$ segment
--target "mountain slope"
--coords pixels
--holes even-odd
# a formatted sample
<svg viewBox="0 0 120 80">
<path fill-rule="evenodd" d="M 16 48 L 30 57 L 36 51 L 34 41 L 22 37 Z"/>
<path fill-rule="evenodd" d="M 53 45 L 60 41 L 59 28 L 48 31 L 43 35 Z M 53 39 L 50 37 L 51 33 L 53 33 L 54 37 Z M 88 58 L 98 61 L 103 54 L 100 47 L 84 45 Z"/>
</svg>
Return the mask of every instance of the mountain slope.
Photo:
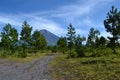
<svg viewBox="0 0 120 80">
<path fill-rule="evenodd" d="M 48 45 L 56 45 L 59 38 L 59 37 L 49 31 L 45 29 L 41 29 L 43 30 L 40 30 L 40 33 L 44 35 L 47 41 Z"/>
</svg>

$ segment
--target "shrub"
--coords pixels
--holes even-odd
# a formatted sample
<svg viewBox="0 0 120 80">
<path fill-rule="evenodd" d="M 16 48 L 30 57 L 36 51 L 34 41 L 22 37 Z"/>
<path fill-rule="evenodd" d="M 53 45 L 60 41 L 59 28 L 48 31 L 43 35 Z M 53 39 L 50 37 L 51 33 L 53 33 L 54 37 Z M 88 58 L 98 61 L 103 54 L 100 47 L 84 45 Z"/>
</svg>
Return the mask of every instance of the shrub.
<svg viewBox="0 0 120 80">
<path fill-rule="evenodd" d="M 75 50 L 71 50 L 70 52 L 69 50 L 68 57 L 69 58 L 74 58 L 78 57 L 78 55 Z"/>
<path fill-rule="evenodd" d="M 18 57 L 22 58 L 26 58 L 27 57 L 27 53 L 21 53 L 21 51 L 18 55 Z"/>
<path fill-rule="evenodd" d="M 83 49 L 76 49 L 76 54 L 77 52 L 78 57 L 84 57 L 85 56 L 84 51 Z"/>
<path fill-rule="evenodd" d="M 51 49 L 52 53 L 56 53 L 57 51 L 57 46 L 53 46 Z"/>
</svg>

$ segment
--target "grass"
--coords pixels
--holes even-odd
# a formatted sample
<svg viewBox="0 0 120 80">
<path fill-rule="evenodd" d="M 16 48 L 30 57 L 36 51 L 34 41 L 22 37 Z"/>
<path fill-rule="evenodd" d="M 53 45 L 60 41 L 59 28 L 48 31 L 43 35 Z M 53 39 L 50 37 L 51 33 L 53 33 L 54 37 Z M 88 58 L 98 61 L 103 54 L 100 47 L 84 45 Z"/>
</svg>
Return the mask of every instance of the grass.
<svg viewBox="0 0 120 80">
<path fill-rule="evenodd" d="M 25 63 L 29 62 L 44 56 L 49 55 L 48 53 L 41 53 L 39 52 L 35 54 L 27 54 L 27 57 L 25 58 L 21 58 L 15 55 L 11 55 L 13 56 L 10 55 L 8 55 L 3 59 L 6 59 L 14 62 Z"/>
<path fill-rule="evenodd" d="M 56 80 L 120 80 L 120 60 L 119 56 L 114 54 L 114 55 L 107 56 L 95 57 L 90 57 L 78 58 L 70 59 L 66 59 L 67 55 L 64 55 L 62 54 L 60 55 L 53 60 L 50 64 L 51 77 L 55 78 L 53 79 Z"/>
</svg>

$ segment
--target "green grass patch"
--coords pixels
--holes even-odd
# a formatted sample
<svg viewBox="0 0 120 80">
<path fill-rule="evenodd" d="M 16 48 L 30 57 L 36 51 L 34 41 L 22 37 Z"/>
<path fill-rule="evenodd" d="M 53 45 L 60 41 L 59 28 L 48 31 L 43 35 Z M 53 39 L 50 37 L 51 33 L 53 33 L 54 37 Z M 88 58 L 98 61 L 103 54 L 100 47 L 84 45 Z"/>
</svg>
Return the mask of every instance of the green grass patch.
<svg viewBox="0 0 120 80">
<path fill-rule="evenodd" d="M 39 52 L 35 54 L 27 54 L 27 57 L 26 58 L 22 58 L 15 55 L 17 54 L 13 55 L 8 55 L 4 58 L 2 59 L 6 59 L 14 62 L 25 63 L 29 62 L 44 56 L 49 55 L 51 54 L 49 53 L 50 54 L 46 53 L 41 53 Z"/>
<path fill-rule="evenodd" d="M 54 59 L 50 64 L 51 77 L 52 77 L 56 80 L 119 80 L 120 78 L 120 59 L 118 55 L 105 56 L 97 57 L 90 57 L 80 58 L 66 59 L 67 55 L 60 55 Z"/>
</svg>

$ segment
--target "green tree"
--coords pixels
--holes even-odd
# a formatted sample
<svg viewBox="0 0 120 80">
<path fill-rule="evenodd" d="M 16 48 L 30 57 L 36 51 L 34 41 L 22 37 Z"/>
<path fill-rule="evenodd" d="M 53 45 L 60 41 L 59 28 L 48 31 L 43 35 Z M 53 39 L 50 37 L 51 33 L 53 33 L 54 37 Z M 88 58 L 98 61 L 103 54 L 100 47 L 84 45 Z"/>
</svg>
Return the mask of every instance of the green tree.
<svg viewBox="0 0 120 80">
<path fill-rule="evenodd" d="M 44 35 L 40 34 L 40 31 L 37 30 L 36 29 L 32 35 L 32 42 L 35 47 L 37 50 L 40 49 L 44 49 L 46 47 L 47 43 L 45 38 Z"/>
<path fill-rule="evenodd" d="M 99 31 L 94 29 L 95 28 L 90 28 L 90 30 L 88 36 L 87 42 L 86 45 L 90 47 L 95 47 L 95 43 L 96 37 L 97 39 L 99 34 L 100 36 L 100 32 Z"/>
<path fill-rule="evenodd" d="M 116 42 L 118 41 L 120 34 L 120 11 L 119 13 L 116 7 L 115 9 L 113 5 L 112 8 L 108 13 L 106 19 L 105 21 L 104 19 L 104 24 L 106 31 L 110 33 L 112 36 L 113 37 L 108 37 L 109 41 L 110 39 L 109 45 L 113 50 L 115 53 Z"/>
<path fill-rule="evenodd" d="M 30 43 L 31 39 L 31 37 L 32 27 L 26 22 L 28 21 L 24 21 L 22 26 L 22 30 L 20 35 L 21 35 L 20 39 L 26 42 Z"/>
<path fill-rule="evenodd" d="M 102 47 L 106 46 L 107 39 L 106 41 L 105 37 L 101 36 L 99 42 L 101 47 L 102 45 Z"/>
<path fill-rule="evenodd" d="M 71 22 L 68 28 L 67 36 L 68 48 L 70 48 L 70 50 L 74 47 L 75 43 L 75 33 L 76 33 L 75 29 L 72 25 Z"/>
<path fill-rule="evenodd" d="M 41 34 L 39 41 L 40 45 L 40 49 L 44 49 L 46 47 L 47 43 L 45 36 Z"/>
<path fill-rule="evenodd" d="M 14 50 L 14 46 L 12 45 L 16 44 L 14 43 L 18 41 L 18 34 L 17 30 L 10 25 L 11 24 L 6 24 L 5 28 L 4 26 L 3 29 L 1 33 L 1 39 L 2 45 L 5 49 L 6 50 L 10 51 L 8 50 L 12 51 L 12 54 Z"/>
<path fill-rule="evenodd" d="M 65 53 L 67 45 L 67 42 L 66 37 L 62 37 L 58 39 L 60 40 L 57 41 L 57 43 L 59 50 L 63 52 L 64 53 Z"/>
<path fill-rule="evenodd" d="M 32 27 L 26 22 L 28 21 L 24 21 L 22 27 L 21 33 L 20 36 L 21 34 L 20 41 L 21 39 L 24 43 L 22 45 L 23 50 L 23 54 L 21 55 L 25 54 L 26 56 L 25 48 L 26 50 L 27 45 L 25 43 L 27 42 L 29 45 L 31 41 L 31 35 Z"/>
<path fill-rule="evenodd" d="M 10 37 L 10 33 L 12 26 L 10 24 L 6 24 L 5 28 L 4 26 L 2 31 L 1 34 L 1 40 L 2 44 L 6 51 L 7 48 L 7 50 L 10 49 L 11 40 Z"/>
<path fill-rule="evenodd" d="M 100 44 L 100 39 L 97 37 L 95 41 L 95 47 L 98 48 L 99 48 Z"/>
<path fill-rule="evenodd" d="M 101 36 L 99 39 L 97 36 L 95 43 L 97 48 L 101 47 L 105 47 L 107 42 L 108 41 L 104 38 L 106 37 Z"/>
<path fill-rule="evenodd" d="M 11 38 L 10 37 L 11 41 L 11 47 L 10 48 L 13 54 L 15 52 L 15 48 L 14 44 L 18 41 L 18 34 L 17 29 L 13 28 L 10 30 L 10 34 Z"/>
<path fill-rule="evenodd" d="M 85 56 L 84 53 L 82 42 L 86 40 L 86 38 L 84 36 L 82 37 L 81 38 L 79 34 L 76 38 L 75 42 L 76 50 L 77 53 L 79 57 L 81 57 Z"/>
</svg>

